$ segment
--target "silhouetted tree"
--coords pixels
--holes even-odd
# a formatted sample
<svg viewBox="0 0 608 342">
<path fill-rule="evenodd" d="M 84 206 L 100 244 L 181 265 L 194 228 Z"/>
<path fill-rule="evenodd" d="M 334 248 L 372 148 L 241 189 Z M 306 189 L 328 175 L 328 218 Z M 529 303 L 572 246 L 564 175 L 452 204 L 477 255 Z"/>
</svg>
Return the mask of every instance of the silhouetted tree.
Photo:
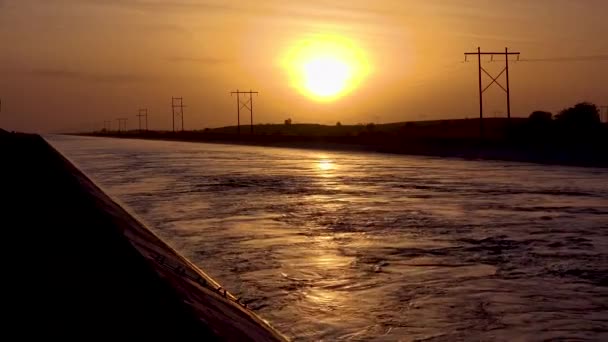
<svg viewBox="0 0 608 342">
<path fill-rule="evenodd" d="M 544 111 L 534 111 L 529 116 L 525 124 L 512 126 L 510 133 L 511 138 L 521 139 L 521 140 L 536 144 L 547 144 L 553 135 L 554 128 L 552 116 L 552 113 Z"/>
<path fill-rule="evenodd" d="M 597 106 L 591 103 L 583 102 L 572 107 L 564 109 L 557 115 L 555 119 L 557 131 L 559 135 L 559 141 L 572 145 L 578 145 L 585 144 L 591 146 L 597 138 L 601 138 L 603 128 L 601 123 Z"/>
<path fill-rule="evenodd" d="M 530 114 L 528 120 L 530 123 L 543 125 L 544 124 L 549 124 L 552 120 L 552 113 L 544 111 L 535 111 Z"/>
<path fill-rule="evenodd" d="M 336 124 L 337 127 L 341 127 L 342 125 L 340 121 L 339 120 Z"/>
<path fill-rule="evenodd" d="M 290 126 L 292 124 L 292 120 L 293 119 L 289 118 L 285 120 L 284 123 L 286 126 Z"/>
<path fill-rule="evenodd" d="M 575 106 L 563 110 L 558 114 L 556 116 L 556 121 L 565 126 L 568 126 L 574 128 L 587 128 L 596 126 L 601 123 L 598 107 L 594 104 L 586 102 L 576 104 Z"/>
</svg>

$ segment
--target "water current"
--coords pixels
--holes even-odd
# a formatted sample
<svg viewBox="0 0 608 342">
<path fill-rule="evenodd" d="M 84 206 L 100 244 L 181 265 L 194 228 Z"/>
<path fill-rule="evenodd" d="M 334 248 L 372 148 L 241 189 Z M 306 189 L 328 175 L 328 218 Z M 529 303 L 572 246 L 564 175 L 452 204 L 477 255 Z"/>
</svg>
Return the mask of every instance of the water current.
<svg viewBox="0 0 608 342">
<path fill-rule="evenodd" d="M 210 144 L 55 136 L 45 137 L 113 197 L 125 204 L 160 236 L 202 268 L 282 332 L 295 340 L 442 340 L 497 340 L 501 341 L 562 339 L 608 340 L 608 170 L 493 161 L 474 161 L 381 154 Z"/>
</svg>

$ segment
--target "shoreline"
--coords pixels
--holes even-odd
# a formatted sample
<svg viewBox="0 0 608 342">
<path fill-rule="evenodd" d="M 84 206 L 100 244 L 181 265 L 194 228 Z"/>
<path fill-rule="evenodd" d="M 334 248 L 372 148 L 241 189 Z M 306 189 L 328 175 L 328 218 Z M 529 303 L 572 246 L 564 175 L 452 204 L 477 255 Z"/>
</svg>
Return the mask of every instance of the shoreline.
<svg viewBox="0 0 608 342">
<path fill-rule="evenodd" d="M 608 147 L 603 154 L 599 148 L 590 151 L 583 149 L 558 149 L 554 147 L 510 145 L 499 141 L 490 141 L 482 144 L 478 140 L 430 141 L 419 140 L 401 141 L 393 144 L 390 139 L 361 139 L 357 137 L 323 136 L 312 137 L 306 136 L 246 135 L 237 136 L 233 134 L 213 134 L 194 132 L 150 132 L 104 133 L 80 133 L 63 135 L 110 138 L 203 143 L 304 149 L 334 151 L 351 151 L 375 153 L 435 157 L 482 161 L 499 161 L 520 162 L 547 165 L 553 165 L 600 168 L 608 168 Z"/>
<path fill-rule="evenodd" d="M 287 339 L 203 271 L 161 239 L 136 217 L 112 198 L 39 135 L 4 132 L 0 129 L 0 145 L 5 153 L 6 167 L 2 168 L 4 183 L 4 198 L 9 199 L 5 219 L 8 254 L 12 256 L 8 272 L 11 276 L 8 280 L 10 298 L 7 304 L 17 325 L 30 324 L 39 326 L 46 336 L 81 340 L 93 332 L 106 340 L 120 335 L 140 339 L 193 340 L 283 341 Z"/>
</svg>

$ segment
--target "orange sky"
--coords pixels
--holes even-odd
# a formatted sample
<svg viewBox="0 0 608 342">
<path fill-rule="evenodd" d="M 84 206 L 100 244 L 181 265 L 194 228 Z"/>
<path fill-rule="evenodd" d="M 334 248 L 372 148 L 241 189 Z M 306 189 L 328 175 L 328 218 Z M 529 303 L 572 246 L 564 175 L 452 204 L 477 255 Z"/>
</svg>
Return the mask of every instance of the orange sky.
<svg viewBox="0 0 608 342">
<path fill-rule="evenodd" d="M 138 108 L 148 107 L 151 129 L 169 129 L 171 125 L 170 105 L 172 96 L 183 96 L 186 106 L 186 130 L 235 124 L 235 99 L 228 94 L 232 89 L 257 90 L 261 94 L 255 99 L 256 123 L 281 122 L 289 116 L 294 122 L 345 123 L 384 122 L 477 116 L 477 71 L 475 63 L 462 63 L 463 53 L 480 46 L 485 50 L 504 50 L 505 46 L 522 52 L 522 59 L 600 55 L 608 56 L 608 0 L 511 0 L 507 1 L 445 0 L 344 0 L 322 1 L 261 0 L 253 1 L 205 0 L 0 0 L 0 96 L 2 103 L 0 127 L 26 131 L 51 131 L 101 129 L 104 121 L 128 116 L 130 128 L 136 128 Z M 512 113 L 518 117 L 537 109 L 554 111 L 584 100 L 608 105 L 608 60 L 581 62 L 518 62 L 511 65 Z M 358 87 L 340 99 L 327 102 L 312 101 L 294 88 L 280 60 L 293 45 L 317 35 L 341 36 L 357 45 L 366 56 L 370 71 Z M 486 95 L 486 116 L 502 115 L 506 110 L 500 88 L 493 88 Z M 503 63 L 484 63 L 484 67 L 499 71 Z"/>
</svg>

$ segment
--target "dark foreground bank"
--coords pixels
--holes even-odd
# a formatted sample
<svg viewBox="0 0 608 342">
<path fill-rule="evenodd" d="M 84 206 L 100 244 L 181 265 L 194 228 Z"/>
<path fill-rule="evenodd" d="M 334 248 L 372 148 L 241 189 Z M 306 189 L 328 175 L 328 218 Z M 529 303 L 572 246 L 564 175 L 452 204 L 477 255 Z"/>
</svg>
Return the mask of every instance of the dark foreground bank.
<svg viewBox="0 0 608 342">
<path fill-rule="evenodd" d="M 201 340 L 239 340 L 274 341 L 284 339 L 205 274 L 173 250 L 100 190 L 83 174 L 38 136 L 8 133 L 0 130 L 2 208 L 1 214 L 3 265 L 3 291 L 4 333 L 21 341 L 40 336 L 49 339 L 56 337 L 66 340 L 117 339 L 182 341 Z"/>
</svg>

